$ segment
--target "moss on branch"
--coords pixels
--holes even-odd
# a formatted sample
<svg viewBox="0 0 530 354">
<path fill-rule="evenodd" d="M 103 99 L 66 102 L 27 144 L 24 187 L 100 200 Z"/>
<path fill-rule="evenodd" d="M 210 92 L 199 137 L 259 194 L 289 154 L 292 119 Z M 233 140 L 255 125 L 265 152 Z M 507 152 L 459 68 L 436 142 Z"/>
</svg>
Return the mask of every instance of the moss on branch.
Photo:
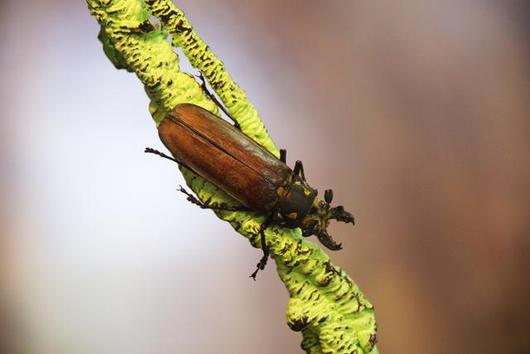
<svg viewBox="0 0 530 354">
<path fill-rule="evenodd" d="M 143 84 L 150 101 L 149 111 L 157 125 L 167 113 L 179 103 L 194 103 L 218 115 L 218 107 L 206 96 L 193 76 L 180 70 L 178 56 L 172 47 L 180 47 L 193 66 L 201 71 L 245 134 L 277 156 L 278 150 L 269 136 L 256 110 L 248 100 L 245 93 L 232 79 L 221 62 L 193 29 L 182 11 L 168 0 L 87 0 L 88 7 L 101 26 L 99 38 L 103 44 L 104 51 L 116 68 L 134 72 Z M 290 295 L 287 311 L 287 323 L 292 330 L 301 331 L 303 336 L 302 347 L 307 353 L 375 353 L 376 325 L 373 307 L 345 272 L 331 263 L 329 258 L 317 245 L 307 241 L 302 237 L 300 229 L 285 229 L 274 227 L 266 229 L 266 238 L 279 275 Z M 257 213 L 241 212 L 218 212 L 217 216 L 228 222 L 255 247 L 260 247 L 259 228 L 265 217 Z M 181 167 L 186 182 L 201 200 L 230 204 L 237 204 L 226 193 L 204 179 Z M 150 23 L 151 16 L 157 17 L 161 24 Z"/>
</svg>

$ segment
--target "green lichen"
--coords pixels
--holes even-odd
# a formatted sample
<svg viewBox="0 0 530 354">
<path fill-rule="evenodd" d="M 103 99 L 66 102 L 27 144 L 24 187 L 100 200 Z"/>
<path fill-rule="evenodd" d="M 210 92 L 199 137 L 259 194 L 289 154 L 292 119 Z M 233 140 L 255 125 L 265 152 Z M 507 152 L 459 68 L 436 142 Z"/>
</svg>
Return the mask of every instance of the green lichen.
<svg viewBox="0 0 530 354">
<path fill-rule="evenodd" d="M 156 124 L 177 104 L 186 102 L 198 105 L 218 115 L 218 107 L 204 93 L 192 75 L 180 71 L 178 56 L 172 47 L 180 47 L 193 66 L 201 71 L 243 132 L 278 157 L 278 150 L 269 136 L 256 110 L 248 100 L 244 91 L 235 84 L 222 63 L 195 32 L 181 10 L 168 0 L 87 0 L 88 7 L 101 26 L 99 38 L 103 44 L 104 51 L 116 68 L 134 72 L 143 84 L 150 101 L 149 110 Z M 333 353 L 378 353 L 375 347 L 376 327 L 373 307 L 345 272 L 331 263 L 329 257 L 316 245 L 303 239 L 300 229 L 284 229 L 274 227 L 266 229 L 266 238 L 279 275 L 290 295 L 287 312 L 287 321 L 290 329 L 302 332 L 303 338 L 301 346 L 308 353 L 316 354 Z M 217 212 L 218 217 L 228 222 L 255 247 L 260 247 L 258 230 L 264 219 L 263 215 L 246 212 Z M 225 193 L 204 179 L 181 167 L 187 183 L 200 199 L 229 204 L 237 204 Z M 161 25 L 149 23 L 150 15 L 159 19 Z"/>
</svg>

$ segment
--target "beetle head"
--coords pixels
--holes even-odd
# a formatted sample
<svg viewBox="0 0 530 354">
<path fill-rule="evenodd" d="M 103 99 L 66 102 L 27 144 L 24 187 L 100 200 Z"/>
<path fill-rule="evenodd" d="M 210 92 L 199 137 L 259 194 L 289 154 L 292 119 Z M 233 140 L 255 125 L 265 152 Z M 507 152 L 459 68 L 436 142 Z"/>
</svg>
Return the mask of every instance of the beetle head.
<svg viewBox="0 0 530 354">
<path fill-rule="evenodd" d="M 336 250 L 341 249 L 341 244 L 337 244 L 328 233 L 327 230 L 330 220 L 336 220 L 341 222 L 354 224 L 354 218 L 351 213 L 346 211 L 343 206 L 331 207 L 331 203 L 333 198 L 333 194 L 331 190 L 326 190 L 324 196 L 325 200 L 315 199 L 309 212 L 302 221 L 301 225 L 303 236 L 307 236 L 316 235 L 324 246 L 332 250 Z"/>
</svg>

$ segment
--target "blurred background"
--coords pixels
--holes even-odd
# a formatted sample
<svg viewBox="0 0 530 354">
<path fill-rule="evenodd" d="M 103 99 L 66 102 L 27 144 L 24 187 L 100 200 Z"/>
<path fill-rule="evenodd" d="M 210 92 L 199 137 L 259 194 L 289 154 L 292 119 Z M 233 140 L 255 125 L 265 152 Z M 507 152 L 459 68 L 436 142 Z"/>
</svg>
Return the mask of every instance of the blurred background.
<svg viewBox="0 0 530 354">
<path fill-rule="evenodd" d="M 394 1 L 279 1 L 178 1 L 179 5 L 257 107 L 277 144 L 288 149 L 289 163 L 302 159 L 310 183 L 321 190 L 334 188 L 336 201 L 355 213 L 357 226 L 332 225 L 331 232 L 346 247 L 330 257 L 350 274 L 376 308 L 379 331 L 379 346 L 381 353 L 529 353 L 530 245 L 530 7 L 526 1 L 426 0 Z M 96 38 L 99 28 L 82 1 L 3 0 L 0 4 L 0 179 L 0 354 L 40 354 L 299 353 L 300 335 L 289 330 L 284 319 L 288 296 L 271 263 L 254 283 L 248 277 L 261 253 L 210 212 L 191 206 L 175 189 L 184 181 L 173 164 L 142 153 L 145 146 L 162 148 L 147 109 L 148 100 L 136 76 L 113 68 Z"/>
</svg>

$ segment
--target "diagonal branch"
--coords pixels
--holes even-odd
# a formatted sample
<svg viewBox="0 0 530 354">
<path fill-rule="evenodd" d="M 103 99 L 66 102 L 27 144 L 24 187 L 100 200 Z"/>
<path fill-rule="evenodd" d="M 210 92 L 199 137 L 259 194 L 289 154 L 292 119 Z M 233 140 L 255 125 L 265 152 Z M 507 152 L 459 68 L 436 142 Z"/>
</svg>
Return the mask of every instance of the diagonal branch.
<svg viewBox="0 0 530 354">
<path fill-rule="evenodd" d="M 193 65 L 202 72 L 245 134 L 277 156 L 279 152 L 270 138 L 256 110 L 248 100 L 243 90 L 235 84 L 222 63 L 195 32 L 181 10 L 168 0 L 87 0 L 88 7 L 101 26 L 100 38 L 106 54 L 115 66 L 135 73 L 143 84 L 150 99 L 150 112 L 157 125 L 176 104 L 187 102 L 196 104 L 216 114 L 219 108 L 204 93 L 192 75 L 180 71 L 179 59 L 172 46 L 180 47 Z M 300 229 L 283 229 L 275 227 L 266 229 L 266 238 L 279 275 L 290 295 L 287 313 L 288 326 L 293 330 L 303 333 L 302 348 L 308 353 L 375 353 L 376 327 L 373 307 L 345 272 L 331 263 L 328 256 L 316 245 L 303 239 Z M 217 212 L 218 217 L 228 222 L 242 235 L 248 238 L 254 247 L 260 247 L 258 231 L 264 216 L 253 212 Z M 182 172 L 188 184 L 202 201 L 207 200 L 214 203 L 234 204 L 233 200 L 217 187 L 181 166 Z M 160 19 L 160 29 L 149 21 L 150 15 Z M 166 38 L 170 34 L 172 45 Z"/>
</svg>

